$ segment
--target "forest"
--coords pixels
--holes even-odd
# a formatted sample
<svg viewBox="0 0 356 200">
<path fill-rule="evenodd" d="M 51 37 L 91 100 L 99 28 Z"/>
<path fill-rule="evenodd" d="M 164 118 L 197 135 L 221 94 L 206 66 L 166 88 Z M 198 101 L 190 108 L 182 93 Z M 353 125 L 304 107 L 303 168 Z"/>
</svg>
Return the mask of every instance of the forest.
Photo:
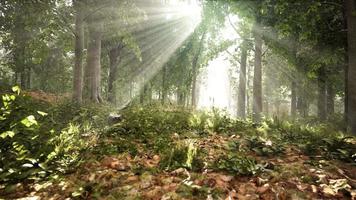
<svg viewBox="0 0 356 200">
<path fill-rule="evenodd" d="M 177 200 L 249 200 L 356 199 L 356 0 L 0 0 L 0 199 L 37 200 L 41 199 L 64 200 L 72 199 Z"/>
</svg>

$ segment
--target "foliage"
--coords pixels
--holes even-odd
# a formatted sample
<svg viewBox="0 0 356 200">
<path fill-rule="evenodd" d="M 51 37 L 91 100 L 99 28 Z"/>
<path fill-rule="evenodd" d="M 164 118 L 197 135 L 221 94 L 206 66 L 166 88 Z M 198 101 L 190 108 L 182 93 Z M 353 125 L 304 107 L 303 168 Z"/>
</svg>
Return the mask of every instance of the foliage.
<svg viewBox="0 0 356 200">
<path fill-rule="evenodd" d="M 311 125 L 307 124 L 290 123 L 286 121 L 279 121 L 276 123 L 268 122 L 271 129 L 278 138 L 277 142 L 281 143 L 292 144 L 296 145 L 305 153 L 309 155 L 323 154 L 325 156 L 331 159 L 337 159 L 352 163 L 356 162 L 354 156 L 354 152 L 356 151 L 356 147 L 353 143 L 355 139 L 340 132 L 335 129 L 333 124 L 315 124 Z"/>
<path fill-rule="evenodd" d="M 0 153 L 0 164 L 1 180 L 5 181 L 23 179 L 29 176 L 43 172 L 43 164 L 46 160 L 46 156 L 51 148 L 43 144 L 43 142 L 50 138 L 53 132 L 49 130 L 43 132 L 43 127 L 40 126 L 47 114 L 41 111 L 35 110 L 26 106 L 33 105 L 27 97 L 20 95 L 20 89 L 17 87 L 13 87 L 13 93 L 3 94 L 2 97 L 0 118 L 1 122 L 0 133 L 1 146 Z"/>
<path fill-rule="evenodd" d="M 194 140 L 186 140 L 184 141 L 180 141 L 172 148 L 163 153 L 161 162 L 160 163 L 160 168 L 166 170 L 173 170 L 182 167 L 196 171 L 201 170 L 204 165 L 202 160 L 202 154 L 201 150 L 197 148 Z"/>
<path fill-rule="evenodd" d="M 170 111 L 164 109 L 156 106 L 149 106 L 145 107 L 132 107 L 126 110 L 122 111 L 123 121 L 115 127 L 120 128 L 112 131 L 116 131 L 122 132 L 122 131 L 126 134 L 140 135 L 144 135 L 154 133 L 158 134 L 179 133 L 186 132 L 189 128 L 189 121 L 190 113 L 187 111 L 174 108 L 170 108 Z"/>
<path fill-rule="evenodd" d="M 234 154 L 228 154 L 230 155 L 220 157 L 214 164 L 214 167 L 219 170 L 222 170 L 227 171 L 233 174 L 237 173 L 243 175 L 254 175 L 260 172 L 264 169 L 263 165 L 257 163 L 253 158 L 242 155 Z"/>
<path fill-rule="evenodd" d="M 279 155 L 283 153 L 285 148 L 283 144 L 270 140 L 272 139 L 267 139 L 260 136 L 253 135 L 251 136 L 246 136 L 246 138 L 240 141 L 237 142 L 233 145 L 237 147 L 239 151 L 246 151 L 250 150 L 254 151 L 257 155 L 262 156 L 275 156 Z"/>
<path fill-rule="evenodd" d="M 34 180 L 37 176 L 44 177 L 56 171 L 63 172 L 67 170 L 79 161 L 81 153 L 96 142 L 97 135 L 90 123 L 81 121 L 81 126 L 73 122 L 80 119 L 74 119 L 75 115 L 71 113 L 74 120 L 72 121 L 63 114 L 69 109 L 54 106 L 33 100 L 30 97 L 22 95 L 18 87 L 13 87 L 13 93 L 6 93 L 2 95 L 1 110 L 1 117 L 0 138 L 1 142 L 0 153 L 0 172 L 1 180 L 6 182 L 8 181 L 15 182 L 30 178 Z M 91 117 L 87 112 L 83 112 L 88 110 L 84 109 L 77 114 L 84 116 L 87 121 Z M 60 125 L 55 123 L 61 120 Z"/>
<path fill-rule="evenodd" d="M 225 112 L 215 108 L 211 111 L 206 111 L 196 112 L 190 119 L 190 124 L 193 129 L 198 131 L 200 133 L 204 133 L 211 132 L 229 134 L 235 134 L 236 132 L 245 131 L 250 128 L 251 128 L 252 124 L 238 120 L 239 119 L 233 119 Z"/>
</svg>

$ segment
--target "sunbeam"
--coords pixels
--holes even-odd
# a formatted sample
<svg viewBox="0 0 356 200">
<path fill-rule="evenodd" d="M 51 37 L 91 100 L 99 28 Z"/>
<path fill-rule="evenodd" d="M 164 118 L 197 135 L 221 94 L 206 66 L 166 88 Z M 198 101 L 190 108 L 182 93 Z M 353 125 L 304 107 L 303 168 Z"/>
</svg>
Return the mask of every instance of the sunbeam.
<svg viewBox="0 0 356 200">
<path fill-rule="evenodd" d="M 131 97 L 119 103 L 118 107 L 123 107 L 133 100 L 134 97 L 140 93 L 144 85 L 148 82 L 158 73 L 173 54 L 193 32 L 200 22 L 201 21 L 202 9 L 197 0 L 188 2 L 182 1 L 171 1 L 163 6 L 161 5 L 153 5 L 139 4 L 140 9 L 146 12 L 143 20 L 137 24 L 130 25 L 126 25 L 127 28 L 134 33 L 137 42 L 140 48 L 142 59 L 140 62 L 135 55 L 129 54 L 128 57 L 124 58 L 121 65 L 125 67 L 126 66 L 131 65 L 130 74 L 129 72 L 128 78 L 137 84 Z M 120 88 L 131 90 L 130 82 L 120 82 Z M 132 68 L 132 63 L 136 63 L 137 67 Z"/>
</svg>

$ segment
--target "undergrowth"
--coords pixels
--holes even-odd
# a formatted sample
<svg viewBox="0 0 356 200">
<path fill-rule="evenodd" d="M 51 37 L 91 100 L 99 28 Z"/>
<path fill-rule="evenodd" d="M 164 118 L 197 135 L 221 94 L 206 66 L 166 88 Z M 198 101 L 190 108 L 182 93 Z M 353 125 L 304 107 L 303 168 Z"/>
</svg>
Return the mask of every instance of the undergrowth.
<svg viewBox="0 0 356 200">
<path fill-rule="evenodd" d="M 0 182 L 5 183 L 12 183 L 42 179 L 58 173 L 64 173 L 79 166 L 85 154 L 100 156 L 128 153 L 134 157 L 138 155 L 160 155 L 159 170 L 172 170 L 183 168 L 194 171 L 200 171 L 211 165 L 215 170 L 229 172 L 233 174 L 248 175 L 254 175 L 263 171 L 265 166 L 252 156 L 268 157 L 281 156 L 285 155 L 287 148 L 296 147 L 303 153 L 312 157 L 317 155 L 327 159 L 335 159 L 355 164 L 356 154 L 355 138 L 344 134 L 331 124 L 315 124 L 274 120 L 269 119 L 260 124 L 230 118 L 227 114 L 215 109 L 209 112 L 194 112 L 174 106 L 166 107 L 154 105 L 142 107 L 138 106 L 132 106 L 120 112 L 122 120 L 112 126 L 108 124 L 108 116 L 112 109 L 109 105 L 79 104 L 68 102 L 53 104 L 35 101 L 29 97 L 23 95 L 18 87 L 14 87 L 12 91 L 2 94 L 2 98 L 0 114 Z M 228 154 L 221 156 L 216 160 L 208 160 L 206 150 L 200 148 L 197 141 L 205 136 L 214 134 L 223 134 L 232 138 L 229 144 Z"/>
</svg>

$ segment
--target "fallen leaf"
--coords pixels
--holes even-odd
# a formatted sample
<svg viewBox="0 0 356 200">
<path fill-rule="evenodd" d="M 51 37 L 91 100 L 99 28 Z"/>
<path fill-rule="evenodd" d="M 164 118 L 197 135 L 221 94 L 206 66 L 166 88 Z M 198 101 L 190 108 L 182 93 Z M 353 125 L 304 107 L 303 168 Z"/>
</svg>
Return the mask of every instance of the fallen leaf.
<svg viewBox="0 0 356 200">
<path fill-rule="evenodd" d="M 257 193 L 262 194 L 264 194 L 270 187 L 270 185 L 268 184 L 266 184 L 261 187 L 257 188 Z"/>
<path fill-rule="evenodd" d="M 233 176 L 221 175 L 218 177 L 225 182 L 230 182 L 233 178 Z"/>
</svg>

